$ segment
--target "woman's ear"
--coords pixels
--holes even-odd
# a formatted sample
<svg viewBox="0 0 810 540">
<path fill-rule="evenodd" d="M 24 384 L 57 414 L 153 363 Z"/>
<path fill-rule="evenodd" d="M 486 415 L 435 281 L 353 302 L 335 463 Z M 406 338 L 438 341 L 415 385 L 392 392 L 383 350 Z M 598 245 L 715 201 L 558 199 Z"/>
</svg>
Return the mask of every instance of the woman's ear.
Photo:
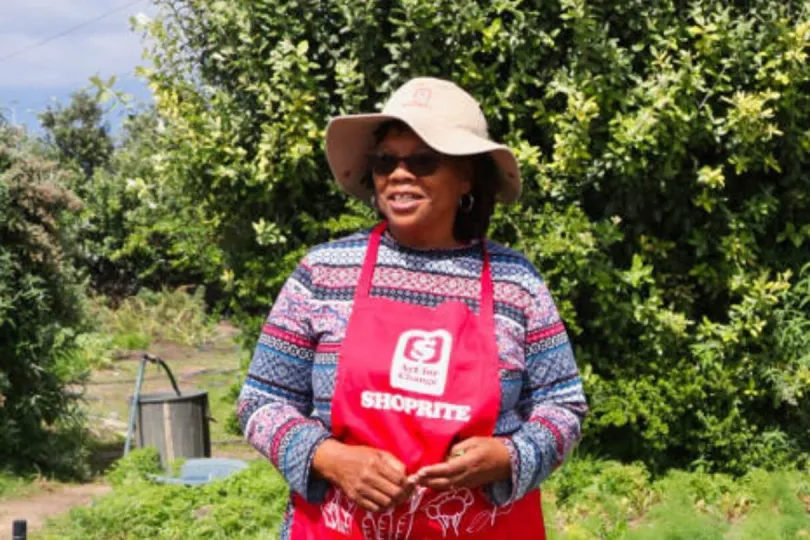
<svg viewBox="0 0 810 540">
<path fill-rule="evenodd" d="M 461 194 L 465 195 L 472 193 L 474 172 L 474 161 L 470 156 L 465 156 L 457 159 L 455 164 L 456 172 L 461 184 Z"/>
</svg>

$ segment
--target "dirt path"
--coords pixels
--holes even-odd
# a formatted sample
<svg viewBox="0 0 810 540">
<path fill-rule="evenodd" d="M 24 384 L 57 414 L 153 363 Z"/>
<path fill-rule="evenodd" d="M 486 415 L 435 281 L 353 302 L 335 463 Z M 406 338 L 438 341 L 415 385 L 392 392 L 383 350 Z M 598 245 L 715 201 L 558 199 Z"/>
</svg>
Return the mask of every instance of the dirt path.
<svg viewBox="0 0 810 540">
<path fill-rule="evenodd" d="M 0 540 L 11 539 L 13 521 L 20 519 L 27 520 L 29 534 L 44 524 L 47 519 L 68 511 L 72 508 L 81 505 L 87 505 L 97 496 L 105 494 L 111 490 L 109 485 L 97 483 L 71 486 L 61 486 L 50 488 L 46 492 L 19 499 L 0 501 Z"/>
</svg>

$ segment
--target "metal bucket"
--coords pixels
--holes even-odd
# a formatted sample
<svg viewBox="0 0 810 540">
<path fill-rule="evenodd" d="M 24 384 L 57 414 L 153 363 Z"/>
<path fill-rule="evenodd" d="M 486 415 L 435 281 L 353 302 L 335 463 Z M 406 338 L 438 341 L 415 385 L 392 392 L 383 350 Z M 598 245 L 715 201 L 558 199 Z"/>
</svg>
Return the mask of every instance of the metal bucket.
<svg viewBox="0 0 810 540">
<path fill-rule="evenodd" d="M 142 358 L 137 375 L 134 395 L 130 397 L 130 414 L 124 450 L 124 456 L 128 454 L 134 433 L 136 437 L 136 444 L 140 447 L 154 446 L 158 449 L 162 466 L 167 470 L 171 462 L 179 458 L 206 458 L 211 456 L 209 426 L 210 416 L 207 391 L 196 391 L 181 393 L 171 370 L 163 360 L 146 352 Z M 175 392 L 140 394 L 146 366 L 149 362 L 160 366 L 166 373 Z"/>
<path fill-rule="evenodd" d="M 158 449 L 162 466 L 166 469 L 173 460 L 180 458 L 192 458 L 211 457 L 208 394 L 204 391 L 193 391 L 178 395 L 173 392 L 166 392 L 142 394 L 137 397 L 136 426 L 136 443 L 138 447 L 154 446 Z M 134 400 L 136 396 L 131 396 L 130 403 Z"/>
</svg>

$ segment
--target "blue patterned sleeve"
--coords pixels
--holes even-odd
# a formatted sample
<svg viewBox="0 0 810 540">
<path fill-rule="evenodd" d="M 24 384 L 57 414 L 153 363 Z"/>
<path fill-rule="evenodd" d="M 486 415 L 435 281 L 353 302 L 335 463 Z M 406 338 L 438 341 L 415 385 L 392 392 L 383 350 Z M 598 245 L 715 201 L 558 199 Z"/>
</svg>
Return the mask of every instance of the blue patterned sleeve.
<svg viewBox="0 0 810 540">
<path fill-rule="evenodd" d="M 504 505 L 518 500 L 537 487 L 564 461 L 581 436 L 581 426 L 588 409 L 579 374 L 567 334 L 551 296 L 544 282 L 536 276 L 529 306 L 526 311 L 526 329 L 524 343 L 525 371 L 518 409 L 523 422 L 520 428 L 513 434 L 500 438 L 509 450 L 512 463 L 512 479 L 488 485 L 488 494 L 495 504 Z"/>
<path fill-rule="evenodd" d="M 312 459 L 317 446 L 331 435 L 320 420 L 310 417 L 313 408 L 312 375 L 315 345 L 311 324 L 311 273 L 305 258 L 285 284 L 275 302 L 261 332 L 237 405 L 238 417 L 246 438 L 261 454 L 268 458 L 289 484 L 291 490 L 301 495 L 310 502 L 320 502 L 325 496 L 328 486 L 327 482 L 311 473 Z"/>
</svg>

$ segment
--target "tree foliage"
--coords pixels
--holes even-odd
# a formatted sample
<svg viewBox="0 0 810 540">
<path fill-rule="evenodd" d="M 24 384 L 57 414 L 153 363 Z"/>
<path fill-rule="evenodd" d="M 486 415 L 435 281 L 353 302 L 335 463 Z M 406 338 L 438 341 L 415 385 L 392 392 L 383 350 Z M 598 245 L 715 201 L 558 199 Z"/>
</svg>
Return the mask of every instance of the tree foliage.
<svg viewBox="0 0 810 540">
<path fill-rule="evenodd" d="M 104 123 L 104 111 L 99 102 L 98 96 L 94 96 L 87 90 L 80 90 L 72 94 L 69 105 L 56 104 L 48 107 L 40 116 L 40 122 L 45 131 L 45 140 L 55 147 L 60 163 L 75 166 L 86 179 L 91 179 L 95 171 L 108 165 L 114 149 L 109 126 Z"/>
<path fill-rule="evenodd" d="M 754 464 L 778 465 L 809 454 L 810 446 L 807 387 L 808 343 L 787 329 L 806 328 L 809 292 L 798 281 L 799 270 L 810 258 L 810 62 L 810 6 L 807 2 L 630 0 L 486 1 L 460 0 L 274 0 L 157 0 L 163 16 L 143 23 L 152 67 L 144 68 L 164 126 L 149 189 L 170 189 L 192 204 L 192 219 L 162 222 L 178 236 L 184 226 L 193 238 L 213 240 L 217 248 L 197 250 L 208 280 L 221 279 L 234 307 L 253 314 L 264 312 L 278 286 L 309 245 L 372 222 L 371 212 L 335 192 L 322 151 L 324 128 L 332 115 L 377 109 L 393 89 L 415 74 L 452 78 L 479 98 L 494 137 L 509 143 L 519 156 L 526 187 L 520 204 L 497 210 L 491 235 L 526 253 L 549 281 L 575 343 L 593 411 L 585 431 L 587 448 L 616 457 L 642 459 L 655 468 L 696 463 L 737 472 Z"/>
<path fill-rule="evenodd" d="M 179 190 L 163 188 L 154 178 L 160 162 L 154 158 L 160 154 L 159 121 L 151 107 L 130 104 L 128 96 L 114 90 L 115 79 L 105 82 L 94 77 L 95 90 L 83 89 L 74 93 L 68 104 L 49 107 L 40 117 L 44 133 L 42 139 L 49 156 L 59 164 L 63 182 L 83 203 L 74 220 L 77 264 L 89 274 L 93 291 L 109 296 L 114 301 L 137 292 L 142 287 L 154 288 L 199 283 L 206 278 L 200 263 L 209 260 L 197 254 L 205 253 L 215 242 L 208 234 L 196 234 L 191 226 L 195 212 L 194 203 Z M 117 134 L 112 133 L 106 120 L 116 108 L 124 115 Z"/>
</svg>

